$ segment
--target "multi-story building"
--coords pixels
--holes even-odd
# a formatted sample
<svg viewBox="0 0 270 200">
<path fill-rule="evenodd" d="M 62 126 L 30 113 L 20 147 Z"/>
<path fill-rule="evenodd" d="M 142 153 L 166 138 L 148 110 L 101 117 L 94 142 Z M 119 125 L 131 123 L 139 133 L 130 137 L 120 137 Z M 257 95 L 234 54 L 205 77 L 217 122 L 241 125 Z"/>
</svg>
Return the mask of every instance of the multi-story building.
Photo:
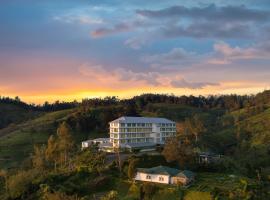
<svg viewBox="0 0 270 200">
<path fill-rule="evenodd" d="M 110 141 L 114 148 L 129 147 L 149 146 L 157 144 L 164 144 L 167 138 L 171 137 L 176 135 L 176 124 L 172 121 L 164 118 L 142 117 L 129 117 L 123 116 L 109 123 L 110 127 Z"/>
</svg>

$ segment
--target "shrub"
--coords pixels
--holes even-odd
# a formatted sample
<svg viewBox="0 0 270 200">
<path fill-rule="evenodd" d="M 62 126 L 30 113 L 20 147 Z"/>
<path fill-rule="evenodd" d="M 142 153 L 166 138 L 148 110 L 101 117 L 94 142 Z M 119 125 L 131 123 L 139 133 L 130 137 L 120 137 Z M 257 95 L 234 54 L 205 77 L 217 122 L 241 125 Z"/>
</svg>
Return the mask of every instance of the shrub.
<svg viewBox="0 0 270 200">
<path fill-rule="evenodd" d="M 31 193 L 31 187 L 33 186 L 32 182 L 33 182 L 38 173 L 36 170 L 30 170 L 28 171 L 20 171 L 16 174 L 9 177 L 8 180 L 7 185 L 10 196 L 10 197 L 14 198 L 18 198 L 22 196 L 27 193 Z"/>
</svg>

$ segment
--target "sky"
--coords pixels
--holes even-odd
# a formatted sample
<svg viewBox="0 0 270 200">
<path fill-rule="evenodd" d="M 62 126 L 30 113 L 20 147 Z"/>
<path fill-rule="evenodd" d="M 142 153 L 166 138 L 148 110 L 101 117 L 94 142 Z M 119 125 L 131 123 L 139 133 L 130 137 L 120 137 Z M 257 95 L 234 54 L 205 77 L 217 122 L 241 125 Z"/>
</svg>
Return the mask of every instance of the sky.
<svg viewBox="0 0 270 200">
<path fill-rule="evenodd" d="M 144 93 L 156 93 L 182 95 L 187 95 L 253 94 L 270 88 L 270 0 L 264 0 L 170 0 L 39 0 L 0 0 L 0 96 L 18 96 L 23 100 L 30 103 L 52 102 L 58 100 L 69 101 L 95 97 L 116 96 L 120 98 L 127 98 Z"/>
</svg>

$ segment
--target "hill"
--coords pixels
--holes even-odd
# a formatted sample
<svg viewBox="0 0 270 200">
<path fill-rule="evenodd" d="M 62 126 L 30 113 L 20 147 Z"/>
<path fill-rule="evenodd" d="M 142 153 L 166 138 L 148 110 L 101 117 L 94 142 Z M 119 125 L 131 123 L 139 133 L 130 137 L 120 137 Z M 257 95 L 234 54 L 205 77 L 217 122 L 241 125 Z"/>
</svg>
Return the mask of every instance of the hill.
<svg viewBox="0 0 270 200">
<path fill-rule="evenodd" d="M 3 128 L 7 127 L 10 124 L 14 123 L 14 124 L 22 122 L 29 119 L 32 119 L 40 115 L 43 112 L 37 111 L 29 107 L 22 104 L 16 104 L 8 102 L 1 102 L 0 100 L 0 129 Z"/>
<path fill-rule="evenodd" d="M 270 145 L 270 93 L 268 91 L 254 96 L 241 96 L 233 95 L 217 97 L 180 97 L 148 94 L 125 100 L 119 100 L 115 98 L 95 99 L 88 99 L 78 104 L 61 104 L 66 106 L 61 111 L 59 104 L 42 106 L 33 110 L 41 112 L 32 118 L 11 124 L 4 128 L 0 129 L 0 167 L 7 170 L 0 171 L 0 198 L 7 199 L 37 199 L 42 197 L 49 199 L 55 198 L 66 199 L 91 199 L 111 194 L 111 190 L 118 195 L 118 199 L 138 199 L 141 190 L 149 190 L 148 194 L 154 195 L 153 199 L 176 199 L 180 195 L 185 198 L 212 199 L 247 199 L 251 197 L 255 199 L 268 199 L 270 185 L 269 180 L 270 158 L 269 153 Z M 178 137 L 174 138 L 186 146 L 189 153 L 188 162 L 180 164 L 178 159 L 169 161 L 164 153 L 160 154 L 129 154 L 120 167 L 117 162 L 106 162 L 107 156 L 94 148 L 90 148 L 84 151 L 80 151 L 80 142 L 88 138 L 108 136 L 108 122 L 120 116 L 143 116 L 164 117 L 177 121 Z M 130 173 L 135 167 L 153 167 L 161 164 L 191 170 L 197 174 L 195 183 L 189 187 L 135 184 L 128 179 Z M 220 162 L 202 166 L 196 161 L 196 154 L 201 151 L 207 151 L 222 154 Z M 60 124 L 62 134 L 58 134 L 55 140 L 50 140 L 50 146 L 47 142 L 49 136 L 55 134 Z M 169 145 L 173 150 L 172 156 L 179 155 L 187 156 L 182 148 L 174 152 L 174 145 Z M 67 154 L 62 141 L 75 143 L 77 148 L 72 145 Z M 46 156 L 48 151 L 52 157 Z M 54 112 L 51 108 L 60 110 Z"/>
<path fill-rule="evenodd" d="M 0 130 L 0 165 L 4 167 L 16 167 L 23 161 L 28 157 L 33 150 L 33 144 L 45 144 L 48 138 L 51 134 L 55 134 L 58 123 L 64 120 L 71 114 L 72 114 L 73 110 L 69 110 L 57 111 L 55 112 L 42 114 L 34 119 L 28 120 L 28 121 L 16 124 L 13 124 L 5 128 Z"/>
</svg>

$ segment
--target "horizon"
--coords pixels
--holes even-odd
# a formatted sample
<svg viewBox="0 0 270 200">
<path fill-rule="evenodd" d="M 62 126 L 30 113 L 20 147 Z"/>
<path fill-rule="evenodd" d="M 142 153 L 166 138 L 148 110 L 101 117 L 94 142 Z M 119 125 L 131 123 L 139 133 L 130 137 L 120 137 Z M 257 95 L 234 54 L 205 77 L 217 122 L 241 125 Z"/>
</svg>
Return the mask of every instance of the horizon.
<svg viewBox="0 0 270 200">
<path fill-rule="evenodd" d="M 41 106 L 45 104 L 47 102 L 51 104 L 52 103 L 54 103 L 58 101 L 61 103 L 71 103 L 76 101 L 76 102 L 80 103 L 85 99 L 103 99 L 107 97 L 114 97 L 118 99 L 119 100 L 128 100 L 133 98 L 133 97 L 145 95 L 149 94 L 152 95 L 162 95 L 179 97 L 186 96 L 192 96 L 197 97 L 201 96 L 206 98 L 212 96 L 218 97 L 221 96 L 231 95 L 248 96 L 255 96 L 266 91 L 268 91 L 268 89 L 264 89 L 264 90 L 253 93 L 245 93 L 241 94 L 237 93 L 229 93 L 225 94 L 225 93 L 214 94 L 210 94 L 200 95 L 202 94 L 194 95 L 193 94 L 187 95 L 184 94 L 176 95 L 173 93 L 143 93 L 131 96 L 122 97 L 116 96 L 97 96 L 89 97 L 87 96 L 80 99 L 70 99 L 66 100 L 60 99 L 61 98 L 55 100 L 49 101 L 48 100 L 35 102 L 27 101 L 22 98 L 19 96 L 5 96 L 0 94 L 0 98 L 9 98 L 14 99 L 19 98 L 20 101 L 29 105 L 33 104 L 33 105 L 37 106 Z"/>
<path fill-rule="evenodd" d="M 141 0 L 120 1 L 102 0 L 85 1 L 61 0 L 56 2 L 52 0 L 40 1 L 29 0 L 23 1 L 16 0 L 12 1 L 2 1 L 0 9 L 1 34 L 0 41 L 0 95 L 12 97 L 19 96 L 23 102 L 41 104 L 45 102 L 66 101 L 70 102 L 74 100 L 80 101 L 85 98 L 103 98 L 107 96 L 114 96 L 123 99 L 147 93 L 202 96 L 231 94 L 246 95 L 256 94 L 270 88 L 270 4 L 267 0 L 249 1 L 241 0 L 236 2 L 231 0 L 227 1 L 200 0 L 182 1 L 173 0 L 168 2 L 152 0 L 146 2 Z"/>
</svg>

